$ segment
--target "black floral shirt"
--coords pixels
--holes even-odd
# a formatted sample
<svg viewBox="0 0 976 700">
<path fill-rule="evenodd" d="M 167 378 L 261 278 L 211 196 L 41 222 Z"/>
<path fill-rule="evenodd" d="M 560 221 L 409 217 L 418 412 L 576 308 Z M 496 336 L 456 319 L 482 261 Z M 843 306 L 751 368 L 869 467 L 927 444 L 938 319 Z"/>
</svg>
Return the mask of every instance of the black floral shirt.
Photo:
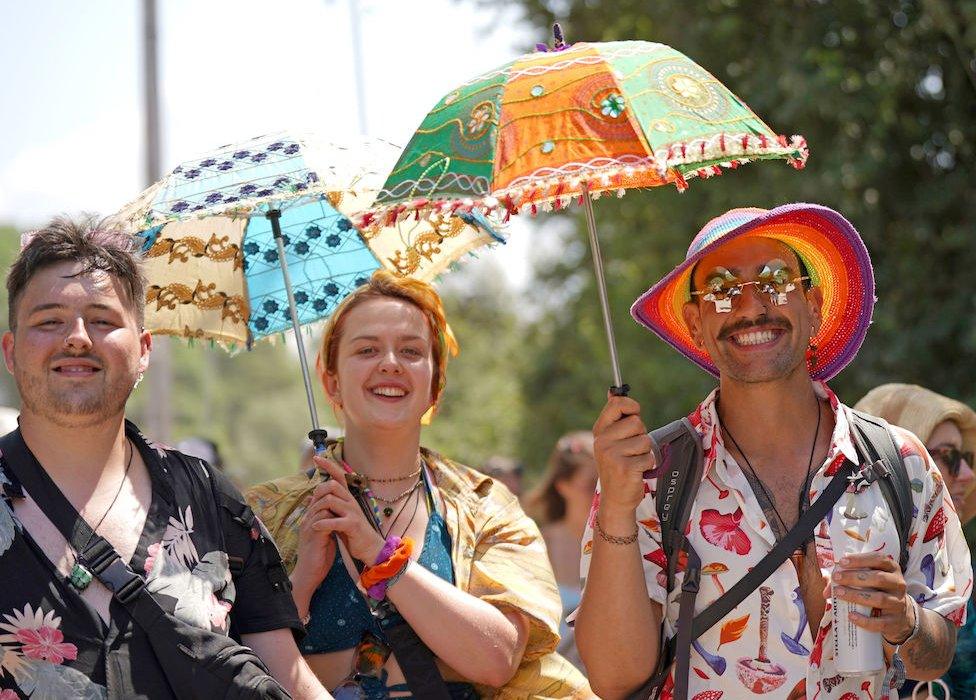
<svg viewBox="0 0 976 700">
<path fill-rule="evenodd" d="M 243 498 L 221 473 L 200 460 L 148 441 L 133 424 L 126 422 L 126 434 L 139 451 L 151 475 L 152 498 L 145 524 L 129 566 L 146 577 L 148 590 L 165 610 L 189 624 L 232 636 L 290 627 L 299 635 L 302 629 L 277 549 L 258 520 L 250 530 L 233 517 L 229 509 L 218 504 L 224 499 L 243 504 Z M 0 459 L 0 700 L 83 698 L 169 698 L 174 696 L 145 634 L 118 601 L 112 599 L 108 623 L 70 586 L 14 515 L 12 504 L 25 493 L 10 468 Z"/>
</svg>

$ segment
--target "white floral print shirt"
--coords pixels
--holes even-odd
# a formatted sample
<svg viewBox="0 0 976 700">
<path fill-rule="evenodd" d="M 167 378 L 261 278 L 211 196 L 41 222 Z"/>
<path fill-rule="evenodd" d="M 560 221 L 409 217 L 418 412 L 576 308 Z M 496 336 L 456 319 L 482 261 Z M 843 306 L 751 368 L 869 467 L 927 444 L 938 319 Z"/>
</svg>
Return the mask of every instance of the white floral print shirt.
<svg viewBox="0 0 976 700">
<path fill-rule="evenodd" d="M 795 567 L 789 559 L 763 584 L 769 591 L 767 663 L 756 664 L 762 608 L 760 590 L 754 592 L 695 642 L 691 654 L 689 697 L 693 700 L 744 698 L 761 693 L 768 699 L 797 700 L 879 700 L 884 697 L 883 674 L 858 678 L 842 677 L 835 668 L 833 619 L 830 600 L 815 639 L 811 637 Z M 723 445 L 715 403 L 717 392 L 712 392 L 689 417 L 701 436 L 705 453 L 704 475 L 690 520 L 690 541 L 702 559 L 703 575 L 695 611 L 702 611 L 760 561 L 776 544 L 771 527 L 742 470 Z M 939 472 L 919 440 L 908 432 L 895 428 L 896 438 L 911 481 L 915 515 L 909 537 L 909 560 L 905 578 L 909 592 L 922 607 L 935 611 L 961 626 L 973 581 L 970 556 L 957 516 Z M 835 559 L 848 552 L 885 552 L 898 561 L 901 546 L 886 503 L 877 483 L 844 494 L 815 532 L 816 551 L 822 575 L 830 577 Z M 649 597 L 665 607 L 665 632 L 669 638 L 676 630 L 682 573 L 678 574 L 671 594 L 665 592 L 665 559 L 655 504 L 656 478 L 645 479 L 646 494 L 637 511 L 639 539 Z M 814 502 L 846 460 L 858 463 L 849 421 L 850 412 L 822 382 L 814 384 L 819 397 L 828 401 L 837 421 L 826 460 L 812 477 L 809 502 Z M 592 550 L 593 520 L 599 501 L 599 484 L 583 540 L 581 572 L 584 587 Z M 855 520 L 843 516 L 849 506 L 868 516 Z"/>
</svg>

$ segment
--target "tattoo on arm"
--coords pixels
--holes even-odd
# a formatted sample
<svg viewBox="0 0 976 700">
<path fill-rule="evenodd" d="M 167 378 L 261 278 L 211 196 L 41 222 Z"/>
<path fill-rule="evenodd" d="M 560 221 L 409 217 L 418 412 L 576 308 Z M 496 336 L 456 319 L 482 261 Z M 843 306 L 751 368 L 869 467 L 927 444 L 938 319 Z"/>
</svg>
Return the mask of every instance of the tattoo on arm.
<svg viewBox="0 0 976 700">
<path fill-rule="evenodd" d="M 916 637 L 903 647 L 904 656 L 908 666 L 909 676 L 914 677 L 913 672 L 940 671 L 948 667 L 955 651 L 957 629 L 954 624 L 939 614 L 919 608 L 922 619 L 919 631 Z"/>
</svg>

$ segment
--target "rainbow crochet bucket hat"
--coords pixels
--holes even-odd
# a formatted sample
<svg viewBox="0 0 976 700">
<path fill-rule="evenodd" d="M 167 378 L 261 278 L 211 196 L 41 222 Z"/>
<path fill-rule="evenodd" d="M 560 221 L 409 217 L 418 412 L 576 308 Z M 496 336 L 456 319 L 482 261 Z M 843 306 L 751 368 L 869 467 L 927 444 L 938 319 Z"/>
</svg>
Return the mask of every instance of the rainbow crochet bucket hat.
<svg viewBox="0 0 976 700">
<path fill-rule="evenodd" d="M 863 341 L 871 321 L 874 302 L 874 279 L 869 254 L 856 229 L 838 212 L 820 205 L 797 203 L 780 206 L 773 209 L 747 208 L 734 209 L 708 222 L 692 241 L 684 262 L 638 298 L 630 309 L 635 319 L 711 374 L 718 376 L 718 370 L 704 350 L 696 346 L 683 320 L 682 307 L 691 297 L 691 273 L 697 262 L 723 245 L 743 236 L 765 237 L 781 241 L 793 249 L 804 263 L 811 278 L 811 284 L 820 288 L 823 294 L 823 321 L 812 342 L 817 348 L 815 365 L 810 372 L 813 379 L 826 380 L 835 376 L 854 358 Z"/>
</svg>

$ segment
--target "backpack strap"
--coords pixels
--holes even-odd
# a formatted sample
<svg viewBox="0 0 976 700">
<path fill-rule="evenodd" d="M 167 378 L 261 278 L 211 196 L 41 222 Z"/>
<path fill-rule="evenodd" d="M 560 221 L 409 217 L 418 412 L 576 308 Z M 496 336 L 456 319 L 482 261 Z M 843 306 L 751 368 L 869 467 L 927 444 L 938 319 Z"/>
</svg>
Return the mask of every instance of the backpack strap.
<svg viewBox="0 0 976 700">
<path fill-rule="evenodd" d="M 224 538 L 224 545 L 231 574 L 235 580 L 242 574 L 248 557 L 254 549 L 275 590 L 291 590 L 291 583 L 284 565 L 278 556 L 272 556 L 271 551 L 274 547 L 267 532 L 263 527 L 254 512 L 222 473 L 216 468 L 197 458 L 189 457 L 178 452 L 169 452 L 172 456 L 187 460 L 197 460 L 205 473 L 205 477 L 209 482 L 220 515 Z"/>
<path fill-rule="evenodd" d="M 231 520 L 253 535 L 257 529 L 256 517 L 250 507 L 230 497 L 219 489 L 215 488 L 217 495 L 217 501 L 220 508 L 230 516 Z M 230 570 L 233 577 L 237 578 L 243 571 L 247 553 L 240 545 L 240 538 L 233 537 L 226 539 L 226 543 Z"/>
<path fill-rule="evenodd" d="M 684 616 L 690 621 L 693 616 L 699 587 L 701 563 L 700 559 L 684 533 L 691 514 L 704 469 L 703 449 L 699 434 L 687 418 L 682 418 L 650 432 L 656 467 L 652 473 L 657 475 L 656 509 L 661 529 L 662 547 L 667 556 L 666 590 L 669 594 L 674 587 L 677 564 L 683 550 L 689 556 L 682 585 L 679 617 Z M 676 645 L 683 642 L 690 648 L 690 624 L 686 630 L 679 629 L 677 637 L 665 640 L 665 622 L 662 614 L 658 660 L 654 671 L 646 683 L 628 697 L 641 700 L 657 696 L 673 662 Z M 678 659 L 675 677 L 676 681 L 675 697 L 686 697 L 690 658 Z"/>
<path fill-rule="evenodd" d="M 913 502 L 908 472 L 889 425 L 882 419 L 852 409 L 852 435 L 860 456 L 871 466 L 871 471 L 866 475 L 869 481 L 877 481 L 895 522 L 901 546 L 899 558 L 900 567 L 903 572 L 907 569 L 909 552 L 908 543 L 913 517 Z"/>
<path fill-rule="evenodd" d="M 683 544 L 685 530 L 691 514 L 704 469 L 703 448 L 699 434 L 687 418 L 682 418 L 655 430 L 650 433 L 657 468 L 653 471 L 659 472 L 655 504 L 661 529 L 662 546 L 667 557 L 666 589 L 669 593 L 673 589 L 679 549 L 676 545 Z"/>
<path fill-rule="evenodd" d="M 738 581 L 721 596 L 696 616 L 693 622 L 693 640 L 698 638 L 721 620 L 771 576 L 790 556 L 799 546 L 806 542 L 817 526 L 842 496 L 848 485 L 848 477 L 854 473 L 855 467 L 849 460 L 845 460 L 844 464 L 809 508 L 802 513 L 793 528 L 751 569 Z"/>
</svg>

